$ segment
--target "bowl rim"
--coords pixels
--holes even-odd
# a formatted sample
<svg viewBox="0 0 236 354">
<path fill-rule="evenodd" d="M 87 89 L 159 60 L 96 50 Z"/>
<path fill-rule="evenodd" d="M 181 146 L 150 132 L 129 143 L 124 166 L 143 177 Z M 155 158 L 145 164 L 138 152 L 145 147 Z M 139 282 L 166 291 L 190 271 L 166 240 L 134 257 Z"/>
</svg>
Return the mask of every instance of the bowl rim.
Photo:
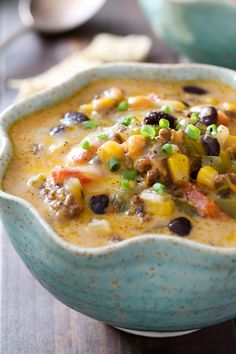
<svg viewBox="0 0 236 354">
<path fill-rule="evenodd" d="M 10 161 L 7 157 L 12 145 L 8 133 L 8 129 L 20 118 L 13 112 L 20 109 L 27 105 L 33 105 L 38 101 L 50 95 L 54 96 L 63 85 L 68 85 L 81 77 L 109 69 L 130 67 L 143 70 L 153 70 L 151 69 L 165 70 L 182 71 L 187 68 L 193 70 L 208 70 L 214 73 L 218 73 L 222 75 L 232 75 L 236 85 L 236 71 L 221 67 L 205 64 L 164 64 L 142 63 L 125 63 L 121 62 L 114 64 L 104 64 L 100 66 L 85 70 L 72 76 L 71 78 L 56 86 L 35 94 L 12 105 L 5 109 L 0 115 L 0 160 L 8 162 L 4 164 L 2 176 L 0 176 L 0 199 L 11 201 L 16 204 L 23 206 L 27 212 L 37 219 L 42 228 L 46 232 L 46 236 L 58 246 L 71 253 L 76 255 L 87 256 L 99 256 L 113 253 L 133 245 L 144 244 L 148 241 L 152 241 L 157 244 L 166 243 L 173 245 L 183 246 L 194 251 L 209 255 L 228 256 L 236 256 L 236 247 L 221 247 L 209 245 L 185 238 L 179 236 L 153 233 L 147 233 L 126 239 L 119 242 L 100 247 L 83 247 L 76 245 L 64 240 L 49 224 L 35 207 L 29 202 L 21 198 L 10 194 L 2 190 L 2 183 Z M 15 117 L 7 128 L 3 126 L 5 117 L 12 113 Z M 46 99 L 46 105 L 39 109 L 44 109 L 53 105 L 53 103 L 48 104 Z M 223 78 L 217 78 L 217 81 L 224 82 Z M 64 99 L 73 95 L 64 95 Z M 32 112 L 39 111 L 36 107 Z M 82 85 L 81 88 L 82 90 L 85 85 Z M 26 117 L 27 113 L 21 117 Z M 90 82 L 94 82 L 93 78 Z M 57 100 L 58 103 L 62 100 Z M 167 78 L 166 81 L 171 80 Z"/>
</svg>

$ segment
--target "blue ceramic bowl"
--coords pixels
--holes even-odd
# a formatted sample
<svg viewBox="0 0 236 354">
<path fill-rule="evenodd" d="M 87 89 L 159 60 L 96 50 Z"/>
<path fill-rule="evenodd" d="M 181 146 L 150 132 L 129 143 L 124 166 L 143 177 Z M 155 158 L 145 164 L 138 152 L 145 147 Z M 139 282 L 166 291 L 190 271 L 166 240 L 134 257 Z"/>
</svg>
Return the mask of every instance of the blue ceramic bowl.
<svg viewBox="0 0 236 354">
<path fill-rule="evenodd" d="M 0 190 L 0 211 L 1 217 L 13 245 L 20 256 L 32 273 L 45 288 L 61 301 L 73 309 L 117 327 L 147 331 L 183 331 L 211 325 L 231 318 L 236 315 L 236 248 L 229 249 L 219 248 L 197 243 L 184 238 L 172 236 L 145 235 L 100 248 L 85 249 L 69 244 L 57 235 L 32 205 L 21 199 L 7 194 Z M 70 80 L 57 87 L 31 97 L 7 109 L 0 117 L 0 179 L 2 179 L 12 155 L 12 147 L 8 138 L 7 132 L 11 124 L 28 114 L 51 105 L 72 95 L 93 80 L 108 77 L 121 77 L 154 80 L 207 79 L 216 79 L 230 84 L 236 87 L 236 73 L 231 70 L 203 65 L 167 65 L 137 64 L 117 64 L 95 68 L 79 74 Z"/>
<path fill-rule="evenodd" d="M 186 55 L 196 61 L 211 64 L 219 65 L 236 69 L 236 47 L 235 43 L 236 29 L 236 3 L 229 0 L 139 0 L 140 4 L 153 28 L 154 32 L 176 50 L 180 53 Z"/>
</svg>

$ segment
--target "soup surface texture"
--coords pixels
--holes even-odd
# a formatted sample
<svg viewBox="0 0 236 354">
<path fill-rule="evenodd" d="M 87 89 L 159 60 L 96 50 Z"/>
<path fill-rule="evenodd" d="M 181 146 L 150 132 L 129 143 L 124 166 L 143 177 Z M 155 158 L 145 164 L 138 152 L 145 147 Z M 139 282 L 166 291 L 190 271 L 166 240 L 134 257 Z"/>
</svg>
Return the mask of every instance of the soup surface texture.
<svg viewBox="0 0 236 354">
<path fill-rule="evenodd" d="M 85 247 L 98 247 L 146 233 L 153 233 L 157 238 L 161 234 L 176 235 L 212 245 L 226 247 L 236 247 L 236 90 L 222 83 L 211 81 L 192 81 L 168 82 L 142 81 L 115 78 L 94 82 L 66 101 L 32 114 L 18 121 L 11 127 L 9 132 L 13 147 L 13 157 L 3 181 L 3 189 L 7 192 L 27 200 L 37 209 L 60 236 L 71 243 Z"/>
</svg>

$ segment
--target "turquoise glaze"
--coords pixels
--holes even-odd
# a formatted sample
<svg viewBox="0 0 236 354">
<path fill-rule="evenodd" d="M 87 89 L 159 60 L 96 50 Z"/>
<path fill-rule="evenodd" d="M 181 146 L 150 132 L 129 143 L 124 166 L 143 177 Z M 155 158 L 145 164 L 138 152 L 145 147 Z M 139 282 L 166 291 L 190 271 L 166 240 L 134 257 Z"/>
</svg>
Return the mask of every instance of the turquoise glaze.
<svg viewBox="0 0 236 354">
<path fill-rule="evenodd" d="M 16 250 L 32 273 L 45 288 L 61 301 L 73 309 L 114 326 L 136 330 L 157 331 L 181 331 L 204 327 L 229 319 L 236 316 L 236 248 L 226 249 L 199 244 L 184 238 L 169 236 L 145 235 L 101 248 L 87 249 L 74 246 L 62 240 L 50 227 L 28 202 L 0 191 L 0 212 L 3 223 Z M 79 74 L 70 80 L 57 87 L 36 95 L 9 108 L 0 117 L 0 179 L 2 178 L 11 157 L 12 149 L 7 136 L 7 131 L 10 125 L 25 115 L 55 103 L 73 94 L 86 84 L 98 78 L 111 77 L 120 77 L 156 80 L 202 79 L 219 79 L 236 87 L 236 73 L 227 69 L 198 65 L 167 65 L 137 64 L 117 64 L 95 68 Z"/>
<path fill-rule="evenodd" d="M 148 19 L 157 35 L 169 44 L 169 45 L 180 53 L 184 54 L 196 61 L 201 62 L 229 67 L 236 69 L 236 47 L 235 43 L 236 27 L 236 4 L 229 0 L 139 0 L 140 3 Z"/>
</svg>

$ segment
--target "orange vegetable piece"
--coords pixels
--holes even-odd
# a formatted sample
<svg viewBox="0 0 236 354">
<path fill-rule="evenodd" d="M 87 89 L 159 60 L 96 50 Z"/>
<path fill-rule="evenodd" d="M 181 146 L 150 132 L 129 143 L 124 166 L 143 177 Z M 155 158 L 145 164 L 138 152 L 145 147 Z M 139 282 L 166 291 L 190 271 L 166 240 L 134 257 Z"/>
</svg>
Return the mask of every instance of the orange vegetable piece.
<svg viewBox="0 0 236 354">
<path fill-rule="evenodd" d="M 86 166 L 74 167 L 65 167 L 57 166 L 53 169 L 51 174 L 55 182 L 56 183 L 60 185 L 64 183 L 67 179 L 72 178 L 78 178 L 83 185 L 85 185 L 97 180 L 98 179 L 102 177 L 102 174 L 100 170 L 96 167 L 92 165 L 84 165 Z"/>
<path fill-rule="evenodd" d="M 209 198 L 196 186 L 190 183 L 187 183 L 183 188 L 184 193 L 186 198 L 191 205 L 196 208 L 199 214 L 204 217 L 223 219 L 227 220 L 228 216 L 222 212 L 218 206 L 213 200 Z"/>
</svg>

